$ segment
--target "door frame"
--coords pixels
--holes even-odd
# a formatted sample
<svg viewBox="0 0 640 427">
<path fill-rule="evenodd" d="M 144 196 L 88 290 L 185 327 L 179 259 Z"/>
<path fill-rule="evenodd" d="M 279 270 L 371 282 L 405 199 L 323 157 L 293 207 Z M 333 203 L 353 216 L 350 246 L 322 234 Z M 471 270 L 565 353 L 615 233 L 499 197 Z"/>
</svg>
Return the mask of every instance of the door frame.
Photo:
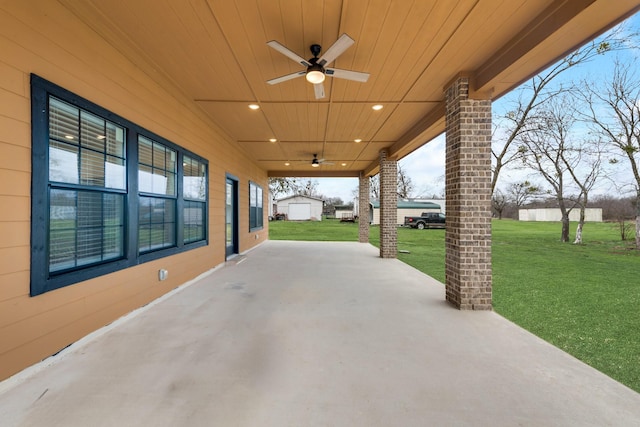
<svg viewBox="0 0 640 427">
<path fill-rule="evenodd" d="M 239 179 L 233 175 L 226 173 L 225 186 L 225 260 L 239 253 L 239 214 L 238 210 L 239 206 Z M 227 202 L 227 185 L 231 183 L 231 192 L 232 190 L 231 199 L 231 219 L 232 223 L 231 232 L 232 234 L 231 239 L 231 245 L 226 244 L 229 240 L 227 233 L 227 211 L 228 207 Z"/>
</svg>

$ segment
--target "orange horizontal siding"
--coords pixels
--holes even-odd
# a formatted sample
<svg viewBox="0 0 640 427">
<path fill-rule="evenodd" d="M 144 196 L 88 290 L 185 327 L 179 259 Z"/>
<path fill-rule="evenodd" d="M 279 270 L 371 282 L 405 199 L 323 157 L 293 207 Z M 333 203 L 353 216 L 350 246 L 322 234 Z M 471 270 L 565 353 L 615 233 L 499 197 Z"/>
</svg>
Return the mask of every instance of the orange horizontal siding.
<svg viewBox="0 0 640 427">
<path fill-rule="evenodd" d="M 225 174 L 230 173 L 239 178 L 239 218 L 240 252 L 249 249 L 267 238 L 267 221 L 264 229 L 252 234 L 248 230 L 248 182 L 253 181 L 263 186 L 266 219 L 268 189 L 266 172 L 255 165 L 214 125 L 191 99 L 185 98 L 180 89 L 141 59 L 133 63 L 124 54 L 133 54 L 131 46 L 111 46 L 57 2 L 34 0 L 0 5 L 0 171 L 0 309 L 0 380 L 56 352 L 90 332 L 151 301 L 225 261 Z M 30 277 L 31 161 L 31 106 L 29 82 L 32 72 L 209 160 L 209 245 L 190 251 L 150 262 L 29 298 Z M 169 270 L 169 278 L 162 282 L 157 279 L 160 268 Z"/>
</svg>

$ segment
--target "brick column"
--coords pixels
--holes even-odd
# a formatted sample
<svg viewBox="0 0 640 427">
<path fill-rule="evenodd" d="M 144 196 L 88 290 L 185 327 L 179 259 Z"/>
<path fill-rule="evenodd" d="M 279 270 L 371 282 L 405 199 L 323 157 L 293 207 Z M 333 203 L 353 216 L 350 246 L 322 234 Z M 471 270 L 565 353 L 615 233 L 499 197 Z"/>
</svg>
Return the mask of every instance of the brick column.
<svg viewBox="0 0 640 427">
<path fill-rule="evenodd" d="M 370 208 L 369 202 L 370 194 L 370 179 L 361 172 L 359 179 L 359 197 L 358 201 L 359 205 L 359 242 L 364 243 L 369 243 L 369 230 Z"/>
<path fill-rule="evenodd" d="M 388 154 L 385 149 L 380 152 L 380 220 L 380 257 L 385 258 L 397 258 L 397 160 L 392 160 L 387 158 Z"/>
<path fill-rule="evenodd" d="M 445 264 L 446 299 L 460 309 L 481 310 L 492 310 L 491 227 L 491 101 L 469 99 L 469 80 L 463 77 L 453 82 L 446 92 L 446 221 L 445 244 L 446 249 Z"/>
</svg>

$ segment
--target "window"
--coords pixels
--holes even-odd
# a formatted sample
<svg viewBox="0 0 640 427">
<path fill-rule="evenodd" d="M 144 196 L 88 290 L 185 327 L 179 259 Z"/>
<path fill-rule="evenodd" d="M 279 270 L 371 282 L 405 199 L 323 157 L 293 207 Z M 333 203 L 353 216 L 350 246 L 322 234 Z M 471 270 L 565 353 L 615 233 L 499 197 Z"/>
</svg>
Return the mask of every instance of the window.
<svg viewBox="0 0 640 427">
<path fill-rule="evenodd" d="M 249 227 L 251 231 L 263 228 L 263 194 L 262 187 L 250 181 L 249 186 Z"/>
<path fill-rule="evenodd" d="M 206 179 L 207 175 L 206 164 L 203 162 L 185 155 L 183 161 L 183 188 L 185 200 L 183 210 L 184 243 L 188 243 L 198 241 L 204 239 L 205 233 L 205 224 L 204 219 L 206 217 L 207 184 Z"/>
<path fill-rule="evenodd" d="M 35 295 L 155 259 L 207 244 L 208 181 L 206 160 L 88 101 L 32 74 L 32 220 L 31 295 Z"/>
<path fill-rule="evenodd" d="M 142 136 L 138 136 L 138 165 L 139 207 L 139 233 L 138 248 L 141 253 L 147 252 L 176 245 L 176 198 L 177 152 L 164 145 Z"/>
</svg>

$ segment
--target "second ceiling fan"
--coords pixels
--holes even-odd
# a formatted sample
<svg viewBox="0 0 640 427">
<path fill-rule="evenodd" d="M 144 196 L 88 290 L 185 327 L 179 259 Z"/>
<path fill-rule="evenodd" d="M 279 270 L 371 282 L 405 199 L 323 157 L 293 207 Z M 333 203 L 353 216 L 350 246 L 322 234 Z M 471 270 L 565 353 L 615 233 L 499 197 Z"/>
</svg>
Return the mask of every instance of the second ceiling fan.
<svg viewBox="0 0 640 427">
<path fill-rule="evenodd" d="M 316 99 L 320 99 L 325 97 L 323 82 L 326 75 L 338 78 L 361 82 L 366 82 L 369 77 L 369 73 L 360 72 L 333 68 L 326 68 L 325 66 L 331 63 L 348 48 L 354 44 L 354 40 L 350 38 L 347 34 L 343 34 L 334 44 L 319 57 L 318 56 L 322 50 L 321 46 L 316 44 L 311 45 L 310 48 L 313 58 L 306 60 L 278 42 L 274 40 L 267 42 L 269 46 L 298 63 L 307 67 L 307 69 L 272 79 L 266 82 L 272 85 L 303 76 L 314 85 L 314 91 Z"/>
</svg>

